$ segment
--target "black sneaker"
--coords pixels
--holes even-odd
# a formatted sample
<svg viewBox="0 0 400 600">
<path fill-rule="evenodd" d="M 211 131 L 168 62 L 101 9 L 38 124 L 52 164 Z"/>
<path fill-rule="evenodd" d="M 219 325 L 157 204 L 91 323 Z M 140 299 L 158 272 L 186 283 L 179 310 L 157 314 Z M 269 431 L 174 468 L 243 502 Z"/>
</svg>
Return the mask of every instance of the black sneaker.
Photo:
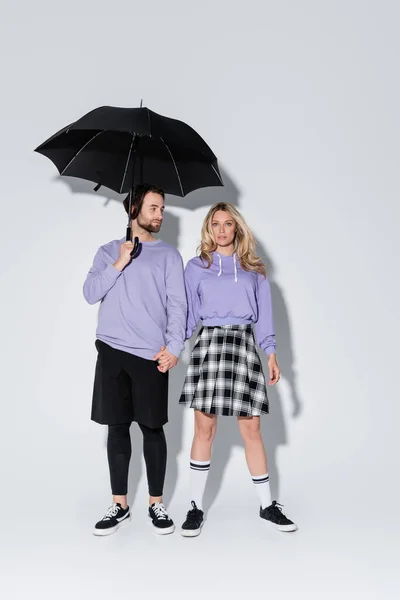
<svg viewBox="0 0 400 600">
<path fill-rule="evenodd" d="M 283 514 L 281 505 L 274 500 L 271 505 L 265 508 L 264 509 L 260 508 L 260 517 L 280 531 L 287 532 L 295 532 L 298 528 L 296 524 L 295 524 Z"/>
<path fill-rule="evenodd" d="M 170 534 L 174 532 L 175 528 L 173 521 L 169 517 L 167 513 L 166 509 L 163 503 L 158 502 L 152 504 L 149 508 L 149 519 L 151 520 L 155 533 L 162 535 Z"/>
<path fill-rule="evenodd" d="M 109 508 L 101 521 L 97 522 L 94 529 L 93 534 L 99 536 L 104 536 L 112 534 L 116 532 L 120 527 L 129 523 L 131 518 L 129 507 L 123 509 L 119 503 L 113 503 Z"/>
<path fill-rule="evenodd" d="M 191 500 L 192 509 L 188 511 L 186 519 L 182 525 L 181 530 L 181 535 L 185 537 L 196 537 L 201 533 L 201 529 L 203 525 L 204 517 L 204 513 L 202 510 L 198 509 L 195 502 Z"/>
</svg>

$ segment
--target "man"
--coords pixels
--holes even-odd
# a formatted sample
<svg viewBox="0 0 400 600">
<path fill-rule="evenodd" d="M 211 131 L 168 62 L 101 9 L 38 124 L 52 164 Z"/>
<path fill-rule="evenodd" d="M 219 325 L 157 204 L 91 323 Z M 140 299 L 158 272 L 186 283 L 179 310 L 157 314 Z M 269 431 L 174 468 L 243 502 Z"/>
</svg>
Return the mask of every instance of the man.
<svg viewBox="0 0 400 600">
<path fill-rule="evenodd" d="M 130 425 L 136 420 L 143 434 L 143 447 L 149 490 L 149 515 L 156 533 L 165 534 L 174 532 L 174 524 L 168 515 L 162 499 L 167 453 L 163 424 L 167 423 L 168 373 L 177 363 L 184 344 L 187 309 L 182 260 L 178 250 L 152 235 L 159 232 L 163 220 L 164 192 L 150 185 L 136 187 L 132 204 L 132 240 L 137 236 L 140 242 L 138 255 L 132 259 L 133 241 L 115 240 L 99 248 L 83 287 L 85 299 L 91 304 L 101 301 L 96 336 L 97 357 L 92 406 L 92 421 L 108 425 L 107 450 L 113 501 L 102 520 L 95 524 L 94 535 L 109 535 L 131 520 L 127 497 L 127 484 L 131 450 Z M 128 198 L 124 201 L 125 211 L 129 211 Z"/>
</svg>

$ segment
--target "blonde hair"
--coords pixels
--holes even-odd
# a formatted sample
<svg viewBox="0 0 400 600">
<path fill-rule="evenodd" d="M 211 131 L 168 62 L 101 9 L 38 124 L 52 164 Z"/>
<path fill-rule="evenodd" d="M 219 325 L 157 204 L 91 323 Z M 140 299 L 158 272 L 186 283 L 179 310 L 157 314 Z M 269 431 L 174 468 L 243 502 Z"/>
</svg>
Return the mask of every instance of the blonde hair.
<svg viewBox="0 0 400 600">
<path fill-rule="evenodd" d="M 221 202 L 213 205 L 206 216 L 203 223 L 201 233 L 201 243 L 198 250 L 201 259 L 207 263 L 207 268 L 210 268 L 213 259 L 211 253 L 217 250 L 217 246 L 212 227 L 212 223 L 215 213 L 219 211 L 223 211 L 229 213 L 236 226 L 236 231 L 234 241 L 234 248 L 242 268 L 247 271 L 255 271 L 266 277 L 266 268 L 263 262 L 256 254 L 256 245 L 254 237 L 249 227 L 240 212 L 232 204 Z"/>
</svg>

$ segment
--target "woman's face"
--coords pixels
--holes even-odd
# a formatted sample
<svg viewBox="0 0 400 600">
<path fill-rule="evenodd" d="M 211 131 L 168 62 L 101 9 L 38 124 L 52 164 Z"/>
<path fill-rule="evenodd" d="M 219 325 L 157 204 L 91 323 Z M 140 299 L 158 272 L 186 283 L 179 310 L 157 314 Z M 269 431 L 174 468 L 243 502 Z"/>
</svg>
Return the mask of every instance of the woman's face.
<svg viewBox="0 0 400 600">
<path fill-rule="evenodd" d="M 211 222 L 211 227 L 214 234 L 215 240 L 217 245 L 221 247 L 225 247 L 233 245 L 235 237 L 236 229 L 236 224 L 231 215 L 224 211 L 217 211 L 214 216 Z"/>
</svg>

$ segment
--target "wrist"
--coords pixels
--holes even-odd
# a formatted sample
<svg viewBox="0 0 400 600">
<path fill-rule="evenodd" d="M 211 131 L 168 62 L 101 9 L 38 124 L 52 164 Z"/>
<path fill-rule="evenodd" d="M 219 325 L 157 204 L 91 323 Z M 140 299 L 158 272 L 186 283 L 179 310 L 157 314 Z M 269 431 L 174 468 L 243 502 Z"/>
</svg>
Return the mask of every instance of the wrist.
<svg viewBox="0 0 400 600">
<path fill-rule="evenodd" d="M 268 356 L 268 362 L 276 362 L 276 354 L 274 351 L 273 353 L 269 353 Z"/>
<path fill-rule="evenodd" d="M 125 266 L 126 265 L 122 263 L 120 259 L 117 259 L 117 260 L 113 265 L 117 270 L 121 272 L 124 268 Z"/>
<path fill-rule="evenodd" d="M 178 360 L 179 360 L 180 355 L 181 353 L 176 345 L 167 345 L 166 349 L 172 356 Z"/>
</svg>

